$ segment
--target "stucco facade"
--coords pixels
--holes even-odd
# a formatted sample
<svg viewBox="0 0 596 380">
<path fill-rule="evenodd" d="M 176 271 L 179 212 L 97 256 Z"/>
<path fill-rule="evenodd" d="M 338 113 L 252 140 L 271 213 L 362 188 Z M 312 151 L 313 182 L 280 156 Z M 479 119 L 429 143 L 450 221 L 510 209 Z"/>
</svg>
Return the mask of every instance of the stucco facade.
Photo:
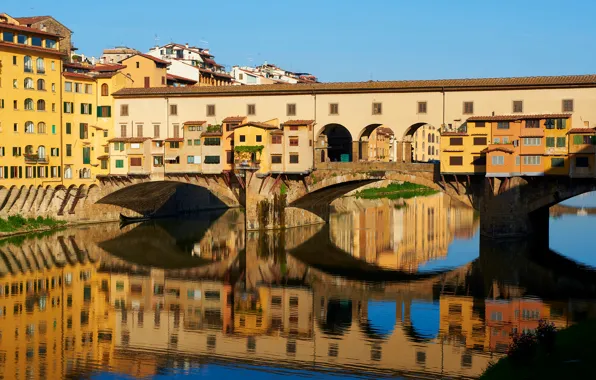
<svg viewBox="0 0 596 380">
<path fill-rule="evenodd" d="M 157 87 L 167 87 L 167 67 L 169 66 L 169 62 L 164 61 L 152 56 L 143 54 L 136 54 L 122 60 L 121 64 L 126 66 L 120 71 L 133 80 L 132 87 L 142 88 Z"/>
</svg>

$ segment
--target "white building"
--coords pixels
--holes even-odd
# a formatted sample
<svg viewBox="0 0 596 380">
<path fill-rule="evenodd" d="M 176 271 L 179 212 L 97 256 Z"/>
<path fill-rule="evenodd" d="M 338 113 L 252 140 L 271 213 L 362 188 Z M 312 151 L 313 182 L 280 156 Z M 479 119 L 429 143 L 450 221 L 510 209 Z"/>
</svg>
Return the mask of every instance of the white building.
<svg viewBox="0 0 596 380">
<path fill-rule="evenodd" d="M 245 85 L 265 84 L 282 83 L 286 84 L 307 83 L 316 83 L 317 79 L 314 75 L 307 73 L 300 73 L 288 71 L 280 68 L 275 65 L 265 62 L 264 64 L 256 67 L 238 66 L 233 66 L 231 73 L 237 83 Z"/>
</svg>

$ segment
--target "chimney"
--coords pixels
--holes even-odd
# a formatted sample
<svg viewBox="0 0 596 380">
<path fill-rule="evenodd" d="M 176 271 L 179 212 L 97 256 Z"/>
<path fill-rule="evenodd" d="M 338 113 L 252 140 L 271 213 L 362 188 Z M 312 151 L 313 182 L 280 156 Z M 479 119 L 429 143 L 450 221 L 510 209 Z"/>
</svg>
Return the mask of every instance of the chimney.
<svg viewBox="0 0 596 380">
<path fill-rule="evenodd" d="M 189 44 L 187 42 L 185 45 L 186 48 L 189 48 Z"/>
</svg>

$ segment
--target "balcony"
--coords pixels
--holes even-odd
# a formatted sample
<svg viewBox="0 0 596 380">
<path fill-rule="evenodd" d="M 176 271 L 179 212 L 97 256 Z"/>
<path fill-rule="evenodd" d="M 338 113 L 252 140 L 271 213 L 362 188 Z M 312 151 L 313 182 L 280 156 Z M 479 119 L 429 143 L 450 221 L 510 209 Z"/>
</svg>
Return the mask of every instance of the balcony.
<svg viewBox="0 0 596 380">
<path fill-rule="evenodd" d="M 235 160 L 234 163 L 234 169 L 239 170 L 259 170 L 260 168 L 260 160 L 253 161 L 243 160 Z"/>
<path fill-rule="evenodd" d="M 25 162 L 25 163 L 34 164 L 45 164 L 49 163 L 49 158 L 46 156 L 41 156 L 41 157 L 37 154 L 24 154 Z"/>
</svg>

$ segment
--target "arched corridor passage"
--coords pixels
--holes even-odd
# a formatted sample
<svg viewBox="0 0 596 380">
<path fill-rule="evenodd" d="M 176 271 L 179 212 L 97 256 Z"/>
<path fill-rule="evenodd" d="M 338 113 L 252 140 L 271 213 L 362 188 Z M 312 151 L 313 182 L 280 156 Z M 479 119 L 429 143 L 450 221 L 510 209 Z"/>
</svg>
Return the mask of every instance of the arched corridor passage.
<svg viewBox="0 0 596 380">
<path fill-rule="evenodd" d="M 387 162 L 395 160 L 395 151 L 394 147 L 395 141 L 394 134 L 392 130 L 381 124 L 370 124 L 364 128 L 360 135 L 358 143 L 358 160 L 369 161 L 380 161 Z"/>
<path fill-rule="evenodd" d="M 432 162 L 439 159 L 440 155 L 440 130 L 439 128 L 427 123 L 422 122 L 411 125 L 406 131 L 403 138 L 404 144 L 410 147 L 404 150 L 404 154 L 409 154 L 412 162 Z"/>
<path fill-rule="evenodd" d="M 317 161 L 322 162 L 341 162 L 339 161 L 349 162 L 353 161 L 352 140 L 353 142 L 352 136 L 346 127 L 339 124 L 327 124 L 321 131 L 317 143 L 317 148 L 315 153 Z"/>
</svg>

